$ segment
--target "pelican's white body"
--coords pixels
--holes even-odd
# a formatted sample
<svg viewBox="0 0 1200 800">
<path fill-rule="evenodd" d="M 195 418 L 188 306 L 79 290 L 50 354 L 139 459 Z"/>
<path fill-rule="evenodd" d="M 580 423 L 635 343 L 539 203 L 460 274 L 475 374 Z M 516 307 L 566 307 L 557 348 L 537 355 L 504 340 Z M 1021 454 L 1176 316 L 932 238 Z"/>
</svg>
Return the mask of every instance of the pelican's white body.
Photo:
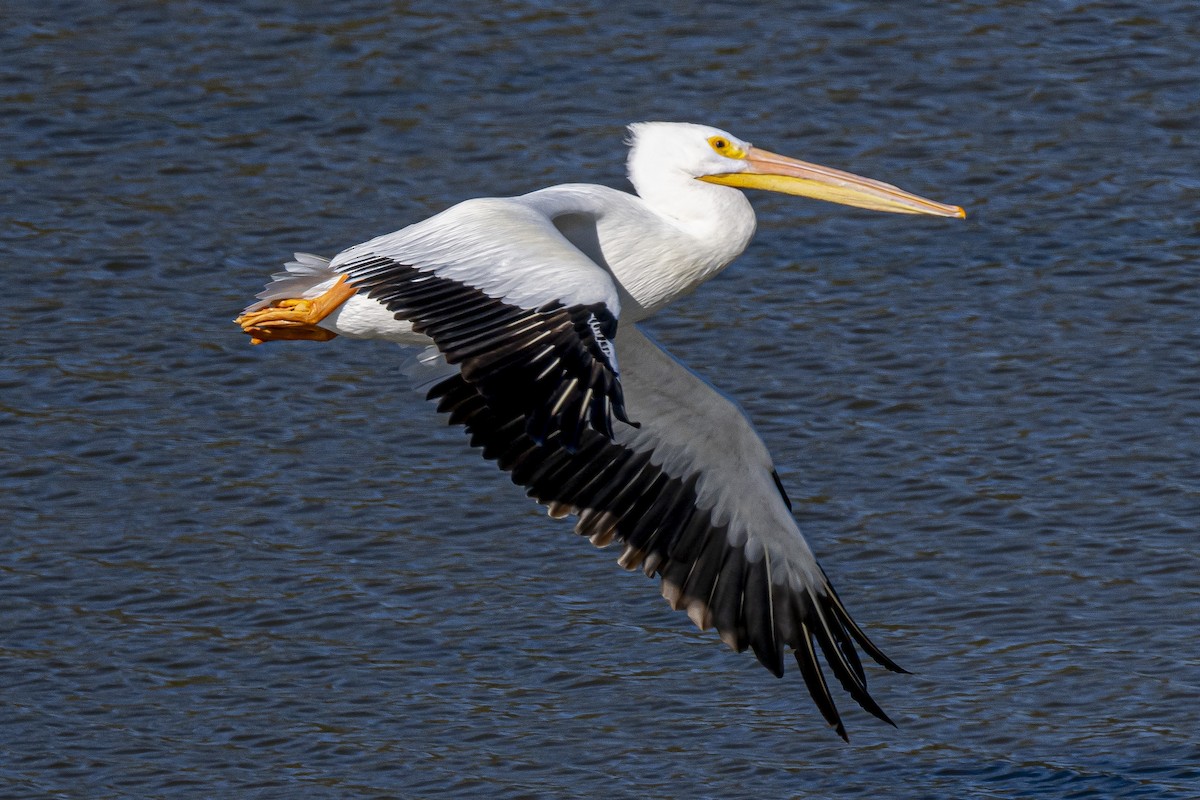
<svg viewBox="0 0 1200 800">
<path fill-rule="evenodd" d="M 666 127 L 647 123 L 632 125 L 628 172 L 638 196 L 594 184 L 565 184 L 510 198 L 469 199 L 421 222 L 350 248 L 326 264 L 316 256 L 300 255 L 261 295 L 251 311 L 278 299 L 320 296 L 339 277 L 338 266 L 368 251 L 401 258 L 483 289 L 489 294 L 520 304 L 563 298 L 564 291 L 578 301 L 577 284 L 556 283 L 554 278 L 575 279 L 598 266 L 617 293 L 616 301 L 623 323 L 643 319 L 717 274 L 745 249 L 757 227 L 753 210 L 741 190 L 695 180 L 699 174 L 743 168 L 739 161 L 718 155 L 705 143 L 705 135 L 720 134 L 748 149 L 749 145 L 715 129 L 678 123 Z M 319 324 L 347 337 L 382 339 L 405 344 L 429 344 L 429 339 L 413 333 L 409 322 L 396 320 L 379 302 L 357 294 Z M 679 129 L 694 129 L 699 147 L 680 148 Z M 564 243 L 587 259 L 565 258 Z M 592 294 L 603 301 L 603 290 Z"/>
</svg>

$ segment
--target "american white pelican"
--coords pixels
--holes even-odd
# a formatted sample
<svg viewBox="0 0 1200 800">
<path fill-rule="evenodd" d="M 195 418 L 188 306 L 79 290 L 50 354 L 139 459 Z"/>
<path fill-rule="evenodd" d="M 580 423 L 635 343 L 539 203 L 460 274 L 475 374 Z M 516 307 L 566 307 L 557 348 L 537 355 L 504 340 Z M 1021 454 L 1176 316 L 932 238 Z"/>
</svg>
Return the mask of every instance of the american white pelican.
<svg viewBox="0 0 1200 800">
<path fill-rule="evenodd" d="M 426 347 L 421 361 L 442 371 L 427 396 L 471 434 L 471 442 L 557 517 L 576 515 L 575 531 L 599 546 L 622 543 L 621 566 L 661 577 L 662 595 L 703 629 L 715 626 L 722 640 L 739 652 L 748 647 L 772 673 L 783 676 L 785 649 L 791 647 L 810 693 L 829 724 L 847 736 L 817 658 L 818 649 L 846 692 L 867 711 L 892 723 L 868 692 L 856 645 L 887 669 L 903 673 L 854 623 L 798 529 L 788 499 L 763 443 L 739 408 L 647 338 L 634 324 L 714 276 L 743 251 L 755 231 L 755 215 L 741 188 L 757 188 L 889 212 L 965 217 L 961 208 L 924 199 L 890 185 L 766 152 L 716 127 L 656 122 L 630 125 L 628 175 L 638 195 L 584 183 L 560 185 L 518 197 L 468 200 L 421 222 L 342 251 L 331 260 L 299 253 L 237 320 L 254 343 L 283 339 L 375 338 Z"/>
</svg>

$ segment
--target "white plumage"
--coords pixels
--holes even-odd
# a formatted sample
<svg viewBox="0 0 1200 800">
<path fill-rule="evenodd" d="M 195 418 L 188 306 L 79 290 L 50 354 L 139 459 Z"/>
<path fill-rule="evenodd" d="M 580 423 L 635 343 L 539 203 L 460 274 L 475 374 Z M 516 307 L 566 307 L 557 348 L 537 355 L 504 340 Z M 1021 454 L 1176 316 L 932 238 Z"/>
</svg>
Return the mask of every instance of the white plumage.
<svg viewBox="0 0 1200 800">
<path fill-rule="evenodd" d="M 878 182 L 769 153 L 716 128 L 682 123 L 632 124 L 628 170 L 637 195 L 593 185 L 567 184 L 516 197 L 467 200 L 429 219 L 345 250 L 330 260 L 298 253 L 238 321 L 256 342 L 275 339 L 375 338 L 435 348 L 449 365 L 428 393 L 454 424 L 463 424 L 478 447 L 556 516 L 577 515 L 576 531 L 602 546 L 615 539 L 625 545 L 619 563 L 661 577 L 663 595 L 702 628 L 714 627 L 734 649 L 752 648 L 764 665 L 780 676 L 788 646 L 823 716 L 846 736 L 816 656 L 818 649 L 844 689 L 867 710 L 891 722 L 868 694 L 856 647 L 890 669 L 900 671 L 851 620 L 798 529 L 769 453 L 740 410 L 653 343 L 634 324 L 718 273 L 743 251 L 755 231 L 755 216 L 741 188 L 760 188 L 893 212 L 964 217 L 961 208 L 936 203 Z"/>
</svg>

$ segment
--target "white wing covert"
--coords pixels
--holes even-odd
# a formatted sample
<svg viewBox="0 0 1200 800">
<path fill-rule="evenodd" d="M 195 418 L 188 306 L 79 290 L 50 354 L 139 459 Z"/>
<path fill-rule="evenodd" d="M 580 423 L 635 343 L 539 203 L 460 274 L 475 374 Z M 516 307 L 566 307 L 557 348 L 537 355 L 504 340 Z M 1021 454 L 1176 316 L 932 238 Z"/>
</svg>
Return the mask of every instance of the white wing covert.
<svg viewBox="0 0 1200 800">
<path fill-rule="evenodd" d="M 441 382 L 428 392 L 452 423 L 465 425 L 472 443 L 555 516 L 578 515 L 575 531 L 602 547 L 615 539 L 625 546 L 618 563 L 660 576 L 663 594 L 675 609 L 684 609 L 702 630 L 714 626 L 724 641 L 740 652 L 749 647 L 769 671 L 782 676 L 786 647 L 791 647 L 806 685 L 829 724 L 845 739 L 845 731 L 816 657 L 818 649 L 844 688 L 864 709 L 891 723 L 868 692 L 856 644 L 884 667 L 902 672 L 854 623 L 801 535 L 765 447 L 740 410 L 643 335 L 634 325 L 625 325 L 617 338 L 624 365 L 623 384 L 630 413 L 642 423 L 641 428 L 617 425 L 613 439 L 586 430 L 575 449 L 567 449 L 555 433 L 538 443 L 525 433 L 520 417 L 499 409 L 459 375 Z"/>
<path fill-rule="evenodd" d="M 364 294 L 382 304 L 398 318 L 411 321 L 414 333 L 429 335 L 448 362 L 459 367 L 461 374 L 498 412 L 519 415 L 531 440 L 540 443 L 557 433 L 564 448 L 574 451 L 588 427 L 610 439 L 613 434 L 612 417 L 631 424 L 626 414 L 613 341 L 620 309 L 616 286 L 610 275 L 562 236 L 548 216 L 515 198 L 469 200 L 425 221 L 342 252 L 330 264 Z"/>
</svg>

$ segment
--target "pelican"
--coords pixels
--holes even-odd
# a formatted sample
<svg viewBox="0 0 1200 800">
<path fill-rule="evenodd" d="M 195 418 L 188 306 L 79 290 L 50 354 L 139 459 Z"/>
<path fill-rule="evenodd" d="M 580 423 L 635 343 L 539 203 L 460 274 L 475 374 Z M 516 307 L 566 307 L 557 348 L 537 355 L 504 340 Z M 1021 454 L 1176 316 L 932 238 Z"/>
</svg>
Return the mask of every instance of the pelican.
<svg viewBox="0 0 1200 800">
<path fill-rule="evenodd" d="M 820 713 L 844 740 L 848 737 L 817 655 L 852 699 L 880 720 L 894 724 L 868 692 L 859 648 L 886 669 L 904 673 L 854 622 L 803 536 L 767 449 L 740 408 L 662 349 L 635 324 L 719 273 L 746 248 L 756 229 L 756 217 L 742 189 L 759 189 L 888 212 L 965 218 L 964 209 L 920 197 L 885 183 L 775 154 L 714 127 L 687 123 L 645 122 L 629 125 L 628 177 L 637 195 L 597 185 L 563 184 L 516 197 L 469 199 L 423 221 L 349 248 L 330 259 L 298 253 L 236 321 L 256 344 L 274 340 L 379 339 L 421 347 L 411 370 L 430 386 L 426 397 L 470 434 L 470 442 L 556 518 L 575 516 L 574 531 L 598 546 L 621 544 L 620 566 L 660 578 L 662 596 L 703 630 L 712 628 L 738 653 L 749 648 L 767 669 L 781 678 L 789 649 Z"/>
</svg>

